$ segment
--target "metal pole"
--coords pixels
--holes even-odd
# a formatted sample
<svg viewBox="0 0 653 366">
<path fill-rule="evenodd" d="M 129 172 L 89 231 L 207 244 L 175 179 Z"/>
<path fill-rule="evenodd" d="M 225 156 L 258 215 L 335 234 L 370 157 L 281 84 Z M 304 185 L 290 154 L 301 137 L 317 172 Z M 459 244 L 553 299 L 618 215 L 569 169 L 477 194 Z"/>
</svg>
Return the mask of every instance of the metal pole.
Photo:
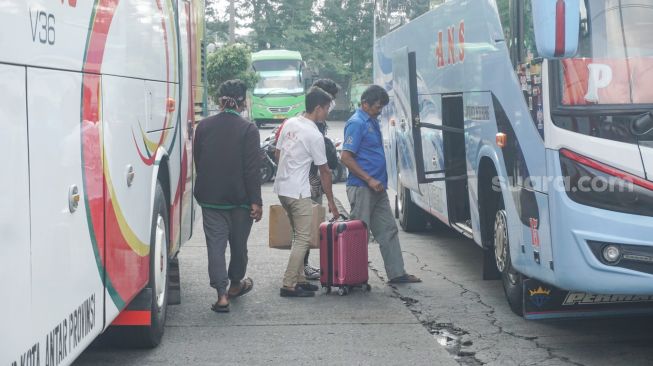
<svg viewBox="0 0 653 366">
<path fill-rule="evenodd" d="M 235 43 L 235 33 L 236 19 L 235 0 L 230 0 L 229 9 L 229 15 L 230 13 L 229 22 L 229 43 L 231 44 Z"/>
</svg>

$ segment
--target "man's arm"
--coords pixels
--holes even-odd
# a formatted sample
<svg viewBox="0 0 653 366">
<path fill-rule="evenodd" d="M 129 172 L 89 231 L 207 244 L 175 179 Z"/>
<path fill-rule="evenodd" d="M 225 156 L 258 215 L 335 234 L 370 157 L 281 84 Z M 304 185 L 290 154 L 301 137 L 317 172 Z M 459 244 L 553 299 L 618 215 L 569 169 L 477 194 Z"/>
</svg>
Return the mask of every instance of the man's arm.
<svg viewBox="0 0 653 366">
<path fill-rule="evenodd" d="M 354 155 L 351 151 L 343 150 L 341 154 L 341 160 L 343 164 L 347 167 L 349 171 L 362 180 L 367 183 L 368 187 L 373 190 L 377 192 L 381 192 L 385 189 L 382 183 L 372 177 L 368 174 L 359 166 L 354 157 Z"/>
<path fill-rule="evenodd" d="M 195 130 L 193 142 L 193 156 L 195 164 L 196 170 L 199 165 L 200 158 L 201 154 L 201 144 L 200 139 L 202 135 L 202 129 L 200 129 L 201 124 L 199 124 L 196 128 Z"/>
<path fill-rule="evenodd" d="M 332 175 L 331 171 L 328 166 L 328 164 L 324 164 L 319 166 L 320 178 L 323 190 L 327 198 L 329 209 L 332 214 L 334 218 L 338 218 L 340 214 L 335 203 L 334 197 L 332 189 Z"/>
<path fill-rule="evenodd" d="M 250 201 L 251 209 L 250 216 L 257 222 L 261 220 L 262 214 L 262 198 L 261 191 L 260 168 L 261 161 L 260 154 L 260 135 L 258 129 L 252 125 L 248 129 L 245 139 L 244 174 L 245 188 Z"/>
</svg>

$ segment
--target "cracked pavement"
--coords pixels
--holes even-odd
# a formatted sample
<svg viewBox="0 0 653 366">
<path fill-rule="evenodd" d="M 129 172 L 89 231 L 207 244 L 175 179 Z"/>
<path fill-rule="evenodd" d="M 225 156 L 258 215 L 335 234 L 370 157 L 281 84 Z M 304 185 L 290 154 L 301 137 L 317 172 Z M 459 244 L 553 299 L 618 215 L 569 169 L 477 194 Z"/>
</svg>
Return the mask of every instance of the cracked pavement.
<svg viewBox="0 0 653 366">
<path fill-rule="evenodd" d="M 649 365 L 653 363 L 653 318 L 592 319 L 544 321 L 526 321 L 511 312 L 504 297 L 501 281 L 483 281 L 481 277 L 482 251 L 473 242 L 450 230 L 414 234 L 400 233 L 407 270 L 423 279 L 421 284 L 389 286 L 385 284 L 385 273 L 377 243 L 372 243 L 369 248 L 371 293 L 356 291 L 345 297 L 320 293 L 313 299 L 282 299 L 278 294 L 282 274 L 287 262 L 288 252 L 267 248 L 267 206 L 264 221 L 254 225 L 249 246 L 250 261 L 248 274 L 256 281 L 253 292 L 233 302 L 231 314 L 215 314 L 208 309 L 215 295 L 208 285 L 206 266 L 206 250 L 200 221 L 196 223 L 193 239 L 183 247 L 180 257 L 183 304 L 169 307 L 165 337 L 158 349 L 143 351 L 117 349 L 100 341 L 80 357 L 76 365 L 174 365 L 257 364 L 412 365 Z M 265 206 L 279 202 L 272 193 L 271 183 L 264 187 Z M 329 135 L 341 138 L 344 124 L 331 124 Z M 346 204 L 345 186 L 341 183 L 335 187 L 336 195 Z M 311 263 L 319 264 L 318 252 L 314 250 L 311 255 Z M 269 131 L 262 130 L 261 134 L 264 138 Z"/>
<path fill-rule="evenodd" d="M 394 296 L 411 300 L 404 303 L 425 327 L 433 329 L 435 334 L 449 340 L 447 348 L 461 365 L 650 365 L 653 361 L 653 349 L 650 345 L 653 341 L 653 317 L 641 317 L 549 320 L 545 321 L 527 321 L 513 314 L 504 298 L 503 289 L 500 281 L 485 281 L 481 280 L 482 251 L 475 243 L 448 229 L 416 234 L 399 233 L 408 271 L 422 278 L 424 283 L 394 288 Z M 379 276 L 383 278 L 382 262 L 378 248 L 370 248 L 371 262 Z"/>
</svg>

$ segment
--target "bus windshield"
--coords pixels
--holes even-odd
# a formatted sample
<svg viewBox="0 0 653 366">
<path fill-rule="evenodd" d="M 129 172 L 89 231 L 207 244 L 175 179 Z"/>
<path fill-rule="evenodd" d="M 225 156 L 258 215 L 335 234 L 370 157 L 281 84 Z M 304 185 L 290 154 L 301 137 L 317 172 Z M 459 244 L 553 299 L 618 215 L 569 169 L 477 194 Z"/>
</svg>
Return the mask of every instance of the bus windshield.
<svg viewBox="0 0 653 366">
<path fill-rule="evenodd" d="M 266 60 L 264 61 L 257 61 L 253 62 L 253 68 L 258 73 L 260 78 L 254 89 L 254 95 L 271 95 L 300 94 L 304 91 L 300 76 L 300 70 L 301 61 L 293 60 Z"/>
<path fill-rule="evenodd" d="M 573 58 L 562 60 L 560 69 L 561 103 L 566 106 L 593 105 L 653 104 L 653 31 L 653 0 L 583 0 L 581 4 L 581 19 L 579 49 L 577 55 Z"/>
</svg>

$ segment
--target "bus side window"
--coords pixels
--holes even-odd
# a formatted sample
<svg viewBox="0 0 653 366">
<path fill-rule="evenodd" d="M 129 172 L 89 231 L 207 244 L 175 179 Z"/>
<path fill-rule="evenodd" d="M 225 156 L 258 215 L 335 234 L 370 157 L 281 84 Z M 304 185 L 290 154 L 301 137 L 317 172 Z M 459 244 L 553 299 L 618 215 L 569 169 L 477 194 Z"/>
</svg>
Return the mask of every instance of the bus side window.
<svg viewBox="0 0 653 366">
<path fill-rule="evenodd" d="M 505 42 L 508 49 L 511 61 L 515 65 L 516 63 L 516 43 L 514 39 L 517 33 L 513 30 L 517 28 L 515 27 L 514 14 L 515 0 L 497 0 L 497 4 L 499 12 L 501 24 L 503 29 Z"/>
<path fill-rule="evenodd" d="M 522 20 L 522 29 L 520 37 L 521 42 L 520 63 L 529 63 L 538 58 L 538 54 L 535 39 L 532 14 L 532 0 L 525 0 L 523 5 L 521 18 Z"/>
<path fill-rule="evenodd" d="M 519 19 L 519 33 L 517 37 L 519 46 L 518 53 L 518 63 L 516 66 L 516 71 L 527 106 L 533 121 L 541 136 L 543 136 L 543 107 L 542 84 L 542 60 L 538 55 L 534 33 L 532 11 L 532 1 L 541 1 L 539 0 L 519 0 L 519 5 L 517 11 L 517 19 Z"/>
</svg>

